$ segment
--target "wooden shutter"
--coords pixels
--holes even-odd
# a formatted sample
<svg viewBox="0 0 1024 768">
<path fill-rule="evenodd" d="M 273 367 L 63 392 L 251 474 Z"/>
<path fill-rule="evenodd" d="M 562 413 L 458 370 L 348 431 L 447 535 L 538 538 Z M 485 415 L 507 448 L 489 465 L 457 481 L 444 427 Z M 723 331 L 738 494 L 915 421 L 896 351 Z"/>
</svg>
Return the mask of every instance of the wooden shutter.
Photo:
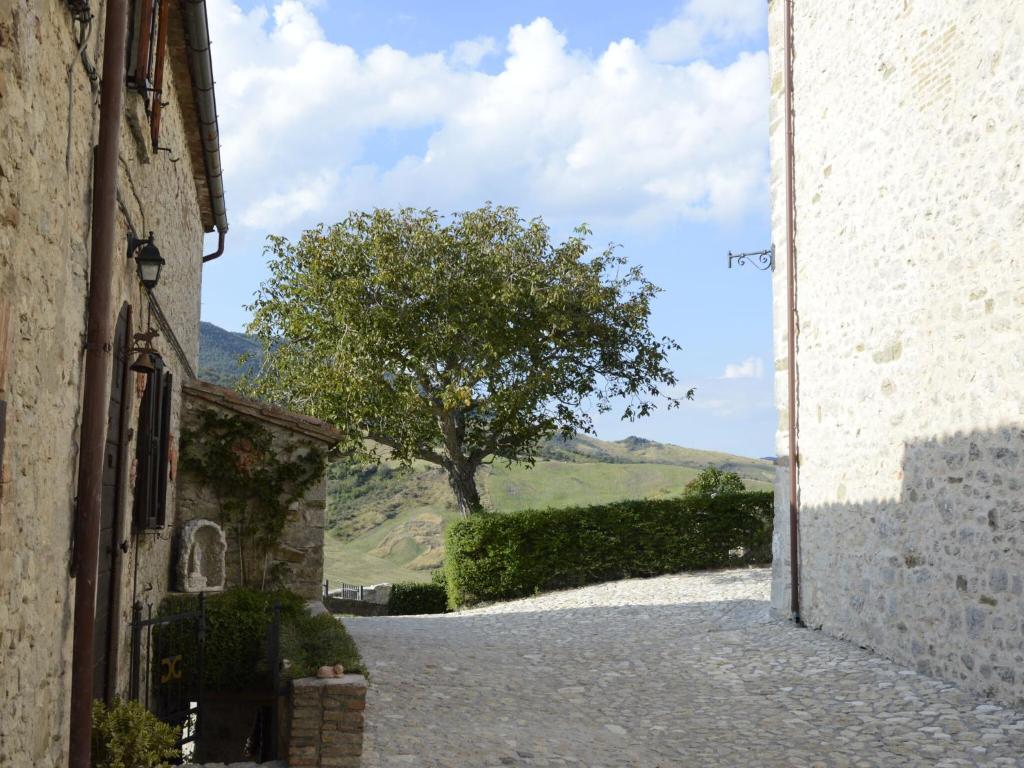
<svg viewBox="0 0 1024 768">
<path fill-rule="evenodd" d="M 173 376 L 161 367 L 149 375 L 140 411 L 137 451 L 137 474 L 135 496 L 134 518 L 137 529 L 161 528 L 167 523 L 166 499 L 169 459 L 169 445 L 173 391 Z"/>
<path fill-rule="evenodd" d="M 159 433 L 159 450 L 157 466 L 157 476 L 154 490 L 155 494 L 153 502 L 157 527 L 162 527 L 167 523 L 166 506 L 167 484 L 169 472 L 169 460 L 171 433 L 171 411 L 173 392 L 173 376 L 169 373 L 164 373 L 161 378 Z"/>
<path fill-rule="evenodd" d="M 157 0 L 159 6 L 156 36 L 152 100 L 150 111 L 150 119 L 151 139 L 153 150 L 157 151 L 159 144 L 160 123 L 163 103 L 164 71 L 167 39 L 168 11 L 170 3 L 166 0 Z"/>
</svg>

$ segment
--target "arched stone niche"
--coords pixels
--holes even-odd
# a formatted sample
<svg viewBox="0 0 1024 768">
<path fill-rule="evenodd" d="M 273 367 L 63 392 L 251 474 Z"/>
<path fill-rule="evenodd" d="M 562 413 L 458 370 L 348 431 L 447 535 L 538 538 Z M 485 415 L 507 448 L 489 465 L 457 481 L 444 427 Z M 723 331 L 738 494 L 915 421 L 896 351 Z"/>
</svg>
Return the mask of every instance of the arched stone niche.
<svg viewBox="0 0 1024 768">
<path fill-rule="evenodd" d="M 226 541 L 225 534 L 219 525 L 208 519 L 188 520 L 181 528 L 179 553 L 177 566 L 178 586 L 179 591 L 190 593 L 222 591 L 225 585 L 225 563 Z"/>
</svg>

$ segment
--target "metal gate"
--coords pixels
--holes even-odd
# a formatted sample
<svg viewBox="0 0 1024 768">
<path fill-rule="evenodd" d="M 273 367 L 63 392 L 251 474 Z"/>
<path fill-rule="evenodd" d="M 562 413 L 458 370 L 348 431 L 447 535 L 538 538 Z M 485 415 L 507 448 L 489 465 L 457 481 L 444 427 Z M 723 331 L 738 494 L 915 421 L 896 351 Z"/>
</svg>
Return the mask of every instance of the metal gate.
<svg viewBox="0 0 1024 768">
<path fill-rule="evenodd" d="M 130 698 L 142 703 L 161 720 L 174 726 L 180 734 L 178 745 L 184 757 L 197 756 L 201 746 L 203 697 L 203 660 L 206 629 L 205 596 L 200 593 L 196 610 L 169 615 L 152 615 L 152 606 L 147 607 L 144 619 L 142 604 L 136 603 L 133 608 Z"/>
</svg>

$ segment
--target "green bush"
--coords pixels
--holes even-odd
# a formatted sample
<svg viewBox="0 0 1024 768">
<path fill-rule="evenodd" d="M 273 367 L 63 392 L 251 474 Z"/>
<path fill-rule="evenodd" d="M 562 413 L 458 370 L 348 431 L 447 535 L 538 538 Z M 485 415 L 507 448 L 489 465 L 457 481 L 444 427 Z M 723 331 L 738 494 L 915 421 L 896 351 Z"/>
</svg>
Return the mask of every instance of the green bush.
<svg viewBox="0 0 1024 768">
<path fill-rule="evenodd" d="M 283 657 L 290 663 L 284 673 L 284 677 L 293 678 L 315 676 L 319 667 L 341 663 L 347 673 L 365 674 L 366 670 L 355 644 L 339 620 L 328 614 L 313 616 L 307 614 L 299 620 L 284 624 L 282 631 L 281 645 Z"/>
<path fill-rule="evenodd" d="M 180 756 L 177 746 L 178 735 L 173 727 L 161 721 L 138 702 L 115 700 L 109 709 L 100 701 L 94 701 L 92 709 L 92 768 L 162 768 Z"/>
<path fill-rule="evenodd" d="M 271 682 L 271 671 L 267 664 L 269 631 L 273 620 L 275 602 L 281 605 L 281 653 L 290 663 L 285 675 L 296 677 L 314 674 L 320 665 L 340 663 L 352 671 L 364 671 L 355 648 L 340 622 L 331 619 L 331 627 L 320 617 L 310 616 L 301 597 L 287 590 L 265 592 L 246 588 L 234 588 L 222 593 L 206 597 L 206 638 L 203 663 L 205 688 L 216 691 L 267 688 Z M 158 628 L 164 635 L 162 642 L 178 647 L 186 658 L 195 658 L 195 634 L 192 625 L 180 624 Z M 193 595 L 175 595 L 164 599 L 159 612 L 165 615 L 197 610 L 199 597 Z M 194 664 L 185 664 L 185 670 L 194 669 Z"/>
<path fill-rule="evenodd" d="M 503 514 L 478 514 L 451 524 L 447 529 L 445 566 L 450 607 L 485 601 L 517 598 L 552 589 L 575 587 L 603 581 L 771 561 L 772 492 L 746 492 L 661 500 L 630 501 L 597 506 L 528 511 Z"/>
<path fill-rule="evenodd" d="M 393 584 L 388 604 L 388 611 L 390 615 L 407 615 L 443 613 L 447 610 L 448 600 L 446 589 L 443 584 L 435 583 L 427 583 L 408 582 Z"/>
</svg>

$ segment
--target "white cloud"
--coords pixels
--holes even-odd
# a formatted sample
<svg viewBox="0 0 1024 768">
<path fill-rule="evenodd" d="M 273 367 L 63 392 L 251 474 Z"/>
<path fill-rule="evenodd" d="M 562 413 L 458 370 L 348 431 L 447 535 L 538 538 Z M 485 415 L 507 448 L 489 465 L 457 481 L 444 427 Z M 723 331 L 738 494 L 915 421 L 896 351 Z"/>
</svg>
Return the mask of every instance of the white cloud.
<svg viewBox="0 0 1024 768">
<path fill-rule="evenodd" d="M 657 61 L 670 62 L 686 60 L 708 55 L 716 50 L 724 43 L 749 42 L 762 33 L 766 25 L 767 7 L 765 0 L 691 0 L 675 18 L 650 30 L 647 40 L 647 50 L 651 57 Z"/>
<path fill-rule="evenodd" d="M 476 68 L 484 58 L 497 52 L 498 48 L 495 40 L 491 37 L 481 37 L 471 40 L 461 41 L 452 46 L 451 60 L 454 65 L 470 68 Z"/>
<path fill-rule="evenodd" d="M 247 226 L 260 227 L 263 222 L 272 221 L 282 225 L 289 224 L 299 219 L 305 214 L 318 209 L 337 183 L 337 174 L 330 171 L 325 171 L 312 178 L 302 179 L 285 192 L 271 194 L 258 200 L 245 210 L 242 217 L 242 223 Z"/>
<path fill-rule="evenodd" d="M 281 232 L 286 225 L 338 220 L 351 208 L 408 205 L 452 210 L 481 205 L 485 200 L 520 205 L 527 212 L 591 222 L 616 221 L 651 227 L 680 219 L 730 219 L 751 210 L 766 195 L 768 72 L 765 52 L 743 53 L 719 67 L 703 61 L 675 63 L 625 37 L 594 57 L 574 50 L 547 18 L 510 28 L 500 71 L 492 74 L 479 70 L 480 61 L 498 51 L 496 42 L 486 37 L 458 42 L 447 52 L 412 55 L 385 45 L 365 53 L 328 39 L 309 2 L 282 0 L 269 12 L 260 6 L 246 13 L 231 0 L 209 0 L 229 206 L 234 220 L 262 232 Z M 745 13 L 708 10 L 722 3 L 694 0 L 682 15 L 703 21 L 702 34 L 724 38 L 750 23 Z M 409 134 L 407 155 L 375 163 L 365 147 L 378 136 Z"/>
<path fill-rule="evenodd" d="M 750 357 L 739 363 L 726 364 L 722 379 L 761 379 L 763 376 L 763 361 L 758 357 Z"/>
</svg>

